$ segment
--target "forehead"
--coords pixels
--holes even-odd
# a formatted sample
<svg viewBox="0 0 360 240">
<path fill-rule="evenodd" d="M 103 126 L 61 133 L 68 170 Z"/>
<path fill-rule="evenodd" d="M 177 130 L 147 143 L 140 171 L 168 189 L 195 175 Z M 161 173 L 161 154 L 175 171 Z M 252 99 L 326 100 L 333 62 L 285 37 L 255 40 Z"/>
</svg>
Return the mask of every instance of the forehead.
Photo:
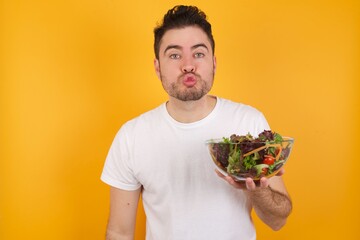
<svg viewBox="0 0 360 240">
<path fill-rule="evenodd" d="M 206 45 L 209 49 L 211 49 L 211 45 L 209 40 L 206 34 L 200 27 L 194 26 L 188 26 L 188 27 L 172 29 L 168 30 L 164 35 L 160 43 L 160 52 L 170 45 L 178 45 L 185 48 L 188 47 L 201 43 Z"/>
</svg>

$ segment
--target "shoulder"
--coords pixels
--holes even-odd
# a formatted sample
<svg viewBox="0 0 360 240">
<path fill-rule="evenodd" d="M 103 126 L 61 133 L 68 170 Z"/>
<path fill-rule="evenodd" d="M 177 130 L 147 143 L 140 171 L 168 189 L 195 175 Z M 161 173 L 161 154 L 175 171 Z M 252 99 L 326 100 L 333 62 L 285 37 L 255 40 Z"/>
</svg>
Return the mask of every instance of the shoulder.
<svg viewBox="0 0 360 240">
<path fill-rule="evenodd" d="M 217 98 L 219 99 L 219 113 L 220 121 L 222 122 L 226 121 L 229 126 L 233 126 L 236 131 L 240 134 L 245 134 L 250 133 L 255 136 L 259 133 L 266 129 L 266 130 L 270 129 L 269 125 L 263 113 L 254 107 L 244 104 L 221 98 Z"/>
<path fill-rule="evenodd" d="M 237 102 L 235 102 L 231 100 L 222 98 L 218 98 L 219 103 L 220 105 L 220 109 L 223 111 L 228 112 L 232 114 L 240 114 L 242 115 L 247 114 L 256 116 L 258 115 L 262 115 L 262 114 L 259 110 L 252 106 Z"/>
<path fill-rule="evenodd" d="M 121 126 L 120 131 L 131 132 L 138 130 L 142 131 L 141 130 L 150 128 L 153 126 L 157 125 L 162 118 L 163 118 L 164 113 L 164 104 L 162 104 L 157 107 L 142 114 L 134 118 L 127 121 Z"/>
</svg>

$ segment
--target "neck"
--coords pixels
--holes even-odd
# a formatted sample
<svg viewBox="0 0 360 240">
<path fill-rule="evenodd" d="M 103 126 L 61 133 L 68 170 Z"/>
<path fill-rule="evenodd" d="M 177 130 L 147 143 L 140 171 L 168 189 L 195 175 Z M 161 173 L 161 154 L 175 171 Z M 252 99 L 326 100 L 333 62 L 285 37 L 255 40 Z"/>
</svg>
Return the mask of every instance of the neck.
<svg viewBox="0 0 360 240">
<path fill-rule="evenodd" d="M 166 107 L 168 112 L 172 118 L 179 122 L 186 123 L 190 123 L 198 121 L 206 117 L 214 108 L 216 104 L 216 98 L 213 96 L 209 96 L 207 95 L 196 101 L 182 101 L 171 97 L 167 103 Z"/>
</svg>

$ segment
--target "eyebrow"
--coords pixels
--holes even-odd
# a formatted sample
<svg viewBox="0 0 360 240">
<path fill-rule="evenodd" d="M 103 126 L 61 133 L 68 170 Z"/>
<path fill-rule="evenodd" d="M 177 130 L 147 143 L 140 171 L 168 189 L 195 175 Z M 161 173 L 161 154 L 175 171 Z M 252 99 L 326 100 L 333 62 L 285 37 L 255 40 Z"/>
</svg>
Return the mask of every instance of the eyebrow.
<svg viewBox="0 0 360 240">
<path fill-rule="evenodd" d="M 168 50 L 173 49 L 181 50 L 183 48 L 179 45 L 168 45 L 164 51 L 164 55 Z M 200 44 L 196 44 L 190 48 L 193 50 L 197 48 L 202 47 L 204 47 L 208 52 L 208 47 L 203 43 L 198 43 Z"/>
</svg>

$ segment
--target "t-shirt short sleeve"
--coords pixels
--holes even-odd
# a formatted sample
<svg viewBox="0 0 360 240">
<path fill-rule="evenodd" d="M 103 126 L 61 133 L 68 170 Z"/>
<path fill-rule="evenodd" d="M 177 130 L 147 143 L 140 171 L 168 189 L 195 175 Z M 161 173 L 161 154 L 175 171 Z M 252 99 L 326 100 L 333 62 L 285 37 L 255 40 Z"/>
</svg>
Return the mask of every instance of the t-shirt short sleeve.
<svg viewBox="0 0 360 240">
<path fill-rule="evenodd" d="M 256 132 L 257 132 L 256 136 L 265 130 L 270 130 L 270 127 L 264 115 L 262 114 L 264 113 L 258 112 L 257 120 L 256 123 L 257 123 L 256 126 Z"/>
<path fill-rule="evenodd" d="M 104 166 L 101 176 L 101 180 L 107 184 L 114 187 L 121 189 L 130 191 L 135 190 L 141 187 L 141 185 L 134 175 L 132 160 L 131 148 L 130 147 L 131 143 L 128 137 L 126 123 L 119 131 L 116 135 L 109 150 Z"/>
</svg>

